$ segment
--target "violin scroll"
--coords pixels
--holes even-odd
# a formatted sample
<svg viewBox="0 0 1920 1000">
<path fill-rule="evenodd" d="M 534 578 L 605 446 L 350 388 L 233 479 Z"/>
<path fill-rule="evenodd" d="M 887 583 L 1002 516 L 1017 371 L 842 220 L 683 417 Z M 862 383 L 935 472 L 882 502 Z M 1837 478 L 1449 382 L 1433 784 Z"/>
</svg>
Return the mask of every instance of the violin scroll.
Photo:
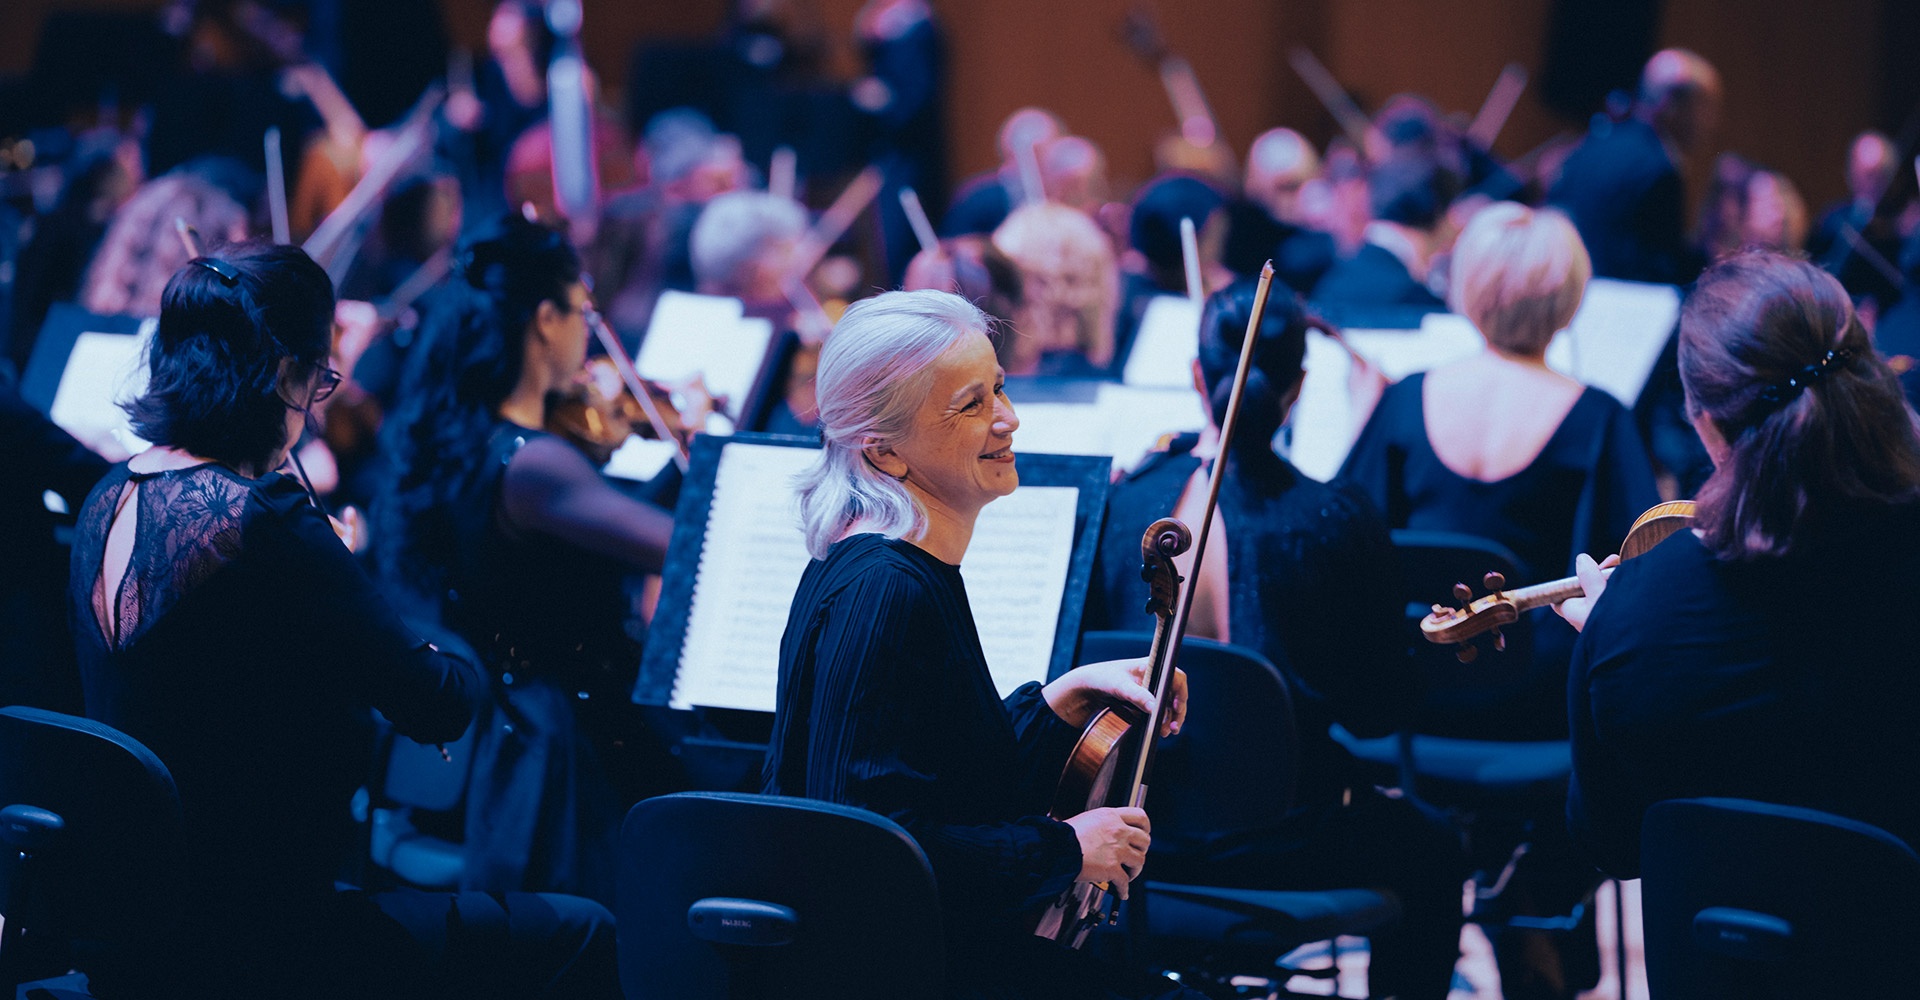
<svg viewBox="0 0 1920 1000">
<path fill-rule="evenodd" d="M 1146 611 L 1160 618 L 1170 618 L 1175 612 L 1182 578 L 1174 563 L 1174 558 L 1188 551 L 1192 543 L 1191 530 L 1181 521 L 1174 518 L 1162 518 L 1152 523 L 1142 537 L 1142 578 L 1148 583 L 1150 592 Z"/>
<path fill-rule="evenodd" d="M 1420 622 L 1422 634 L 1429 642 L 1457 644 L 1456 657 L 1463 663 L 1473 662 L 1480 651 L 1467 640 L 1488 631 L 1493 634 L 1495 651 L 1505 651 L 1505 640 L 1500 628 L 1517 620 L 1521 609 L 1512 595 L 1504 592 L 1506 584 L 1503 574 L 1489 571 L 1482 579 L 1488 594 L 1478 599 L 1473 598 L 1472 589 L 1464 583 L 1454 584 L 1453 595 L 1460 605 L 1456 609 L 1435 603 L 1432 613 Z"/>
</svg>

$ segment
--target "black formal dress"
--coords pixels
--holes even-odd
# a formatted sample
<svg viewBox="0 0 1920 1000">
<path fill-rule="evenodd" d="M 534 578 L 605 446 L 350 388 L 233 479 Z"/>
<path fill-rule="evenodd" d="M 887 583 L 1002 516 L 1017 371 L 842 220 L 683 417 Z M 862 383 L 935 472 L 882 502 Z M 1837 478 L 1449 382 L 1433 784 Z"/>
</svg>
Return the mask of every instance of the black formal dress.
<svg viewBox="0 0 1920 1000">
<path fill-rule="evenodd" d="M 1568 214 L 1590 253 L 1595 277 L 1676 284 L 1689 282 L 1701 266 L 1685 237 L 1685 186 L 1675 161 L 1655 129 L 1642 121 L 1631 119 L 1597 124 L 1567 160 L 1549 194 L 1548 201 Z"/>
<path fill-rule="evenodd" d="M 554 985 L 601 997 L 613 981 L 609 918 L 597 905 L 554 896 L 339 892 L 333 882 L 355 839 L 347 800 L 368 775 L 368 708 L 378 708 L 401 734 L 423 741 L 453 741 L 467 728 L 482 684 L 471 668 L 432 649 L 401 624 L 294 480 L 278 475 L 251 481 L 213 463 L 155 474 L 137 474 L 116 465 L 90 495 L 80 515 L 68 592 L 89 716 L 125 732 L 150 747 L 170 770 L 184 807 L 188 883 L 183 924 L 153 930 L 156 956 L 129 968 L 108 968 L 153 996 L 180 995 L 169 977 L 184 974 L 199 982 L 193 996 L 349 996 L 493 995 L 540 988 L 538 969 L 570 968 Z M 133 551 L 117 593 L 101 593 L 105 543 L 122 502 L 139 505 Z"/>
<path fill-rule="evenodd" d="M 1683 531 L 1614 572 L 1576 647 L 1569 687 L 1575 775 L 1568 805 L 1570 827 L 1601 868 L 1624 879 L 1639 874 L 1641 820 L 1648 805 L 1670 798 L 1705 796 L 1738 797 L 1828 811 L 1877 825 L 1913 844 L 1920 844 L 1920 801 L 1910 791 L 1920 785 L 1920 678 L 1910 640 L 1902 628 L 1920 596 L 1912 571 L 1920 562 L 1920 509 L 1910 505 L 1834 508 L 1805 551 L 1784 559 L 1737 565 L 1716 559 L 1692 532 Z"/>
<path fill-rule="evenodd" d="M 498 419 L 481 471 L 454 510 L 460 562 L 451 570 L 443 620 L 470 643 L 494 672 L 496 699 L 476 742 L 474 772 L 467 796 L 463 888 L 490 891 L 530 889 L 572 892 L 611 902 L 618 826 L 628 806 L 649 795 L 673 790 L 658 752 L 630 699 L 642 645 L 625 631 L 631 608 L 625 562 L 514 522 L 507 509 L 515 497 L 537 504 L 541 494 L 569 488 L 580 505 L 630 503 L 607 487 L 596 471 L 563 440 Z M 580 510 L 583 524 L 618 515 Z"/>
<path fill-rule="evenodd" d="M 899 822 L 925 850 L 941 890 L 948 949 L 950 995 L 961 997 L 1090 997 L 1183 995 L 1163 980 L 1135 983 L 1076 952 L 1032 936 L 1029 922 L 1037 908 L 1069 887 L 1083 864 L 1075 831 L 1044 815 L 1056 780 L 1078 733 L 1052 713 L 1037 682 L 1022 686 L 1002 702 L 988 671 L 959 570 L 910 543 L 876 534 L 857 534 L 835 544 L 825 560 L 814 560 L 802 576 L 781 644 L 777 710 L 765 772 L 765 791 L 863 807 Z"/>
<path fill-rule="evenodd" d="M 1499 541 L 1517 555 L 1529 576 L 1540 580 L 1572 573 L 1574 557 L 1583 552 L 1599 557 L 1616 552 L 1635 518 L 1658 501 L 1648 458 L 1628 411 L 1603 390 L 1587 387 L 1533 461 L 1522 470 L 1495 483 L 1472 479 L 1450 470 L 1433 451 L 1423 411 L 1424 374 L 1415 374 L 1387 388 L 1348 456 L 1339 477 L 1359 487 L 1383 512 L 1390 528 L 1458 532 Z M 1493 709 L 1488 721 L 1513 739 L 1548 739 L 1565 735 L 1565 719 L 1561 710 L 1566 664 L 1575 632 L 1547 609 L 1537 609 L 1533 614 L 1534 670 L 1503 711 Z"/>
<path fill-rule="evenodd" d="M 1294 804 L 1283 829 L 1248 838 L 1245 831 L 1219 831 L 1196 851 L 1186 850 L 1173 872 L 1157 858 L 1152 862 L 1168 880 L 1295 890 L 1383 886 L 1399 894 L 1405 912 L 1400 924 L 1373 937 L 1370 982 L 1375 994 L 1445 998 L 1458 954 L 1461 888 L 1469 867 L 1458 837 L 1442 818 L 1407 799 L 1390 799 L 1376 791 L 1348 753 L 1328 735 L 1333 722 L 1364 736 L 1384 735 L 1400 727 L 1418 684 L 1405 649 L 1395 561 L 1387 528 L 1372 504 L 1354 487 L 1318 483 L 1266 449 L 1248 449 L 1230 463 L 1220 498 L 1219 527 L 1226 532 L 1230 641 L 1261 652 L 1286 675 L 1298 719 L 1300 771 Z M 1202 460 L 1191 454 L 1198 436 L 1185 434 L 1114 486 L 1109 498 L 1088 627 L 1148 631 L 1154 627 L 1140 570 L 1140 538 L 1147 525 L 1172 514 Z"/>
<path fill-rule="evenodd" d="M 1343 306 L 1413 306 L 1443 312 L 1447 305 L 1425 285 L 1414 279 L 1405 264 L 1391 252 L 1375 244 L 1368 243 L 1362 245 L 1355 253 L 1334 263 L 1313 288 L 1312 302 Z"/>
</svg>

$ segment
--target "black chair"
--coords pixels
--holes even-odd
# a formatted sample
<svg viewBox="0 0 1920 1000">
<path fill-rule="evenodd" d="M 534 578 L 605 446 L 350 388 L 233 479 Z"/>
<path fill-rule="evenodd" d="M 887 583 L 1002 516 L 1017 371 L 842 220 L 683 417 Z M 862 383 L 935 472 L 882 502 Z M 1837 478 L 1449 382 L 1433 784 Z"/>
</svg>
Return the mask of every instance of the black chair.
<svg viewBox="0 0 1920 1000">
<path fill-rule="evenodd" d="M 653 798 L 635 805 L 622 825 L 617 887 L 619 965 L 626 1000 L 776 1000 L 783 997 L 834 997 L 840 1000 L 933 1000 L 943 995 L 944 963 L 942 913 L 931 869 L 918 844 L 898 825 L 866 810 L 795 798 L 727 793 L 690 792 Z"/>
<path fill-rule="evenodd" d="M 432 890 L 457 889 L 465 869 L 463 834 L 466 795 L 477 735 L 490 721 L 484 709 L 459 739 L 441 747 L 420 744 L 395 733 L 383 717 L 375 714 L 380 733 L 377 748 L 380 764 L 369 785 L 365 812 L 356 801 L 355 816 L 368 824 L 368 857 L 372 864 L 405 884 Z M 457 657 L 479 668 L 483 666 L 471 646 L 456 634 L 429 621 L 410 617 L 407 625 L 443 653 Z"/>
<path fill-rule="evenodd" d="M 1920 986 L 1920 860 L 1908 843 L 1877 827 L 1820 811 L 1737 799 L 1702 798 L 1659 802 L 1647 810 L 1642 825 L 1642 878 L 1647 971 L 1652 997 L 1720 1000 L 1828 996 L 1873 997 L 1913 996 Z"/>
<path fill-rule="evenodd" d="M 1329 891 L 1276 891 L 1220 884 L 1202 857 L 1209 849 L 1278 832 L 1292 803 L 1298 770 L 1297 730 L 1290 696 L 1282 674 L 1252 649 L 1191 637 L 1181 643 L 1179 666 L 1188 673 L 1190 727 L 1166 739 L 1156 760 L 1146 805 L 1154 823 L 1154 847 L 1145 872 L 1174 874 L 1178 882 L 1147 881 L 1127 905 L 1128 929 L 1143 957 L 1162 967 L 1224 981 L 1239 973 L 1284 979 L 1296 974 L 1333 978 L 1334 971 L 1275 968 L 1278 959 L 1303 944 L 1364 934 L 1399 919 L 1399 901 L 1389 892 L 1362 887 Z M 1147 655 L 1152 638 L 1149 633 L 1095 632 L 1083 636 L 1078 660 L 1083 663 Z"/>
<path fill-rule="evenodd" d="M 0 907 L 6 919 L 0 946 L 0 989 L 10 998 L 25 980 L 62 975 L 61 981 L 30 984 L 19 992 L 38 1000 L 88 996 L 86 981 L 103 993 L 159 997 L 173 943 L 166 932 L 177 926 L 178 902 L 183 897 L 182 820 L 179 798 L 169 771 L 145 745 L 109 727 L 81 718 L 29 707 L 0 707 L 0 842 L 0 884 L 7 894 Z M 63 976 L 73 968 L 84 971 L 86 978 Z"/>
</svg>

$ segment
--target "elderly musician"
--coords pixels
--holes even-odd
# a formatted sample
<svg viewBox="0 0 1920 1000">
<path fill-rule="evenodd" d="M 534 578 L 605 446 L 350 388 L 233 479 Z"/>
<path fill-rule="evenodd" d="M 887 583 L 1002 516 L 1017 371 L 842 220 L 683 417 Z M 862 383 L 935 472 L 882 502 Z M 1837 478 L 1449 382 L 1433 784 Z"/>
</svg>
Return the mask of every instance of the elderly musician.
<svg viewBox="0 0 1920 1000">
<path fill-rule="evenodd" d="M 960 569 L 982 508 L 1019 485 L 1011 437 L 1018 427 L 981 311 L 950 292 L 885 293 L 852 306 L 824 346 L 818 379 L 823 450 L 798 482 L 802 525 L 813 560 L 801 578 L 781 645 L 778 706 L 765 775 L 766 790 L 864 807 L 895 819 L 924 847 L 941 889 L 947 931 L 949 995 L 964 997 L 1198 997 L 1163 980 L 1132 976 L 1030 933 L 1029 915 L 1077 881 L 1110 881 L 1120 896 L 1139 874 L 1150 842 L 1147 815 L 1137 808 L 1099 808 L 1060 822 L 1043 815 L 1055 780 L 1081 726 L 1103 705 L 1122 701 L 1152 712 L 1144 661 L 1111 661 L 1082 666 L 1045 685 L 1030 681 L 1002 701 L 989 674 Z M 1185 677 L 1175 675 L 1165 727 L 1176 731 L 1184 715 Z"/>
</svg>

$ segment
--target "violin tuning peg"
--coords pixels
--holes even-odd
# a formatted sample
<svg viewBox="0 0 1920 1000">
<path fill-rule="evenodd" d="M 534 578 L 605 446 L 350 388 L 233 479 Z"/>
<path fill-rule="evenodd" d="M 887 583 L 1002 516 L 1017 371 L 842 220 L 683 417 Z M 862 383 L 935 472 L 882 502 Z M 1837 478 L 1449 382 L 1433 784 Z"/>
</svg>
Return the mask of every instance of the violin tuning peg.
<svg viewBox="0 0 1920 1000">
<path fill-rule="evenodd" d="M 1468 643 L 1462 643 L 1457 650 L 1456 655 L 1458 661 L 1464 664 L 1474 662 L 1478 655 L 1478 648 Z"/>
<path fill-rule="evenodd" d="M 1452 610 L 1444 605 L 1436 603 L 1431 606 L 1433 614 L 1443 615 Z"/>
<path fill-rule="evenodd" d="M 1504 589 L 1505 580 L 1503 574 L 1496 572 L 1489 572 L 1484 576 L 1483 581 L 1484 585 L 1489 592 L 1497 592 Z"/>
<path fill-rule="evenodd" d="M 1472 598 L 1472 593 L 1470 588 L 1464 583 L 1456 583 L 1453 588 L 1452 592 L 1455 599 L 1465 604 L 1470 602 Z"/>
<path fill-rule="evenodd" d="M 1496 629 L 1492 631 L 1495 652 L 1504 652 L 1506 648 L 1506 642 L 1503 634 L 1500 630 Z"/>
</svg>

